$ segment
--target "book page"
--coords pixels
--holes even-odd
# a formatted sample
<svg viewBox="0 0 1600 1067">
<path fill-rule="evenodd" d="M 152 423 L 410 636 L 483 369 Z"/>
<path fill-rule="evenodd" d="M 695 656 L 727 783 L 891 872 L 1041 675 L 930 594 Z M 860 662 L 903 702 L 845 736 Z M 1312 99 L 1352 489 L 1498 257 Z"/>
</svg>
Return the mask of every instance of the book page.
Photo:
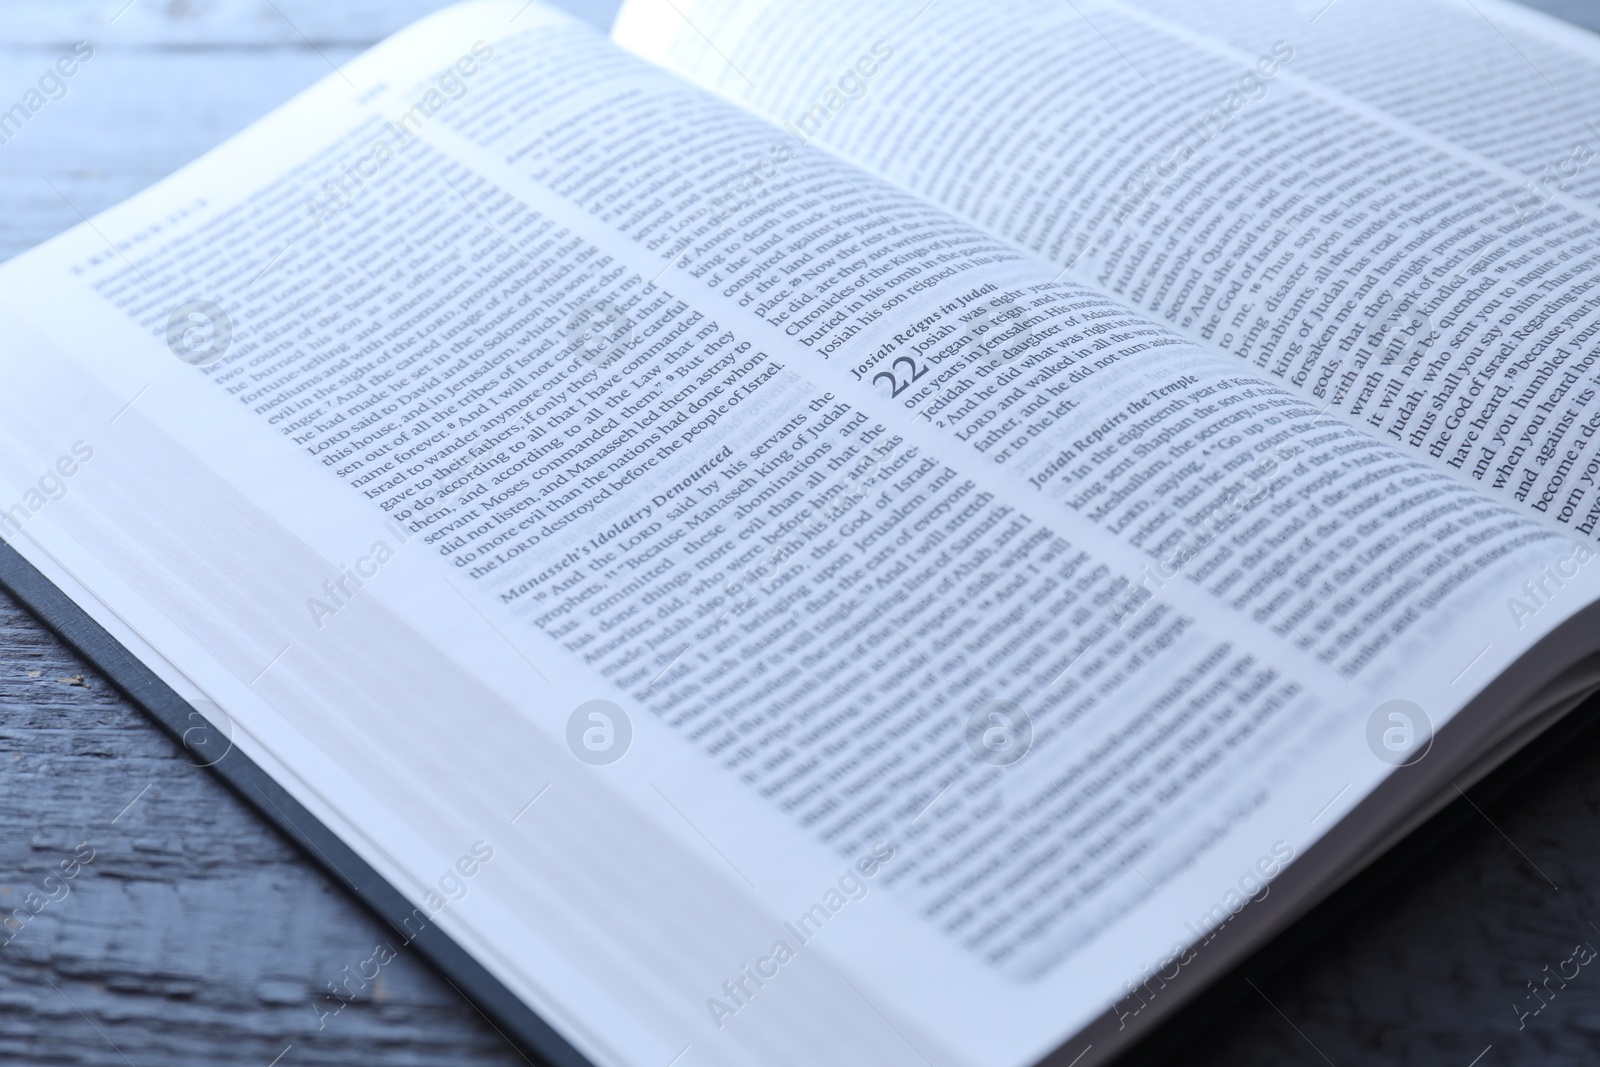
<svg viewBox="0 0 1600 1067">
<path fill-rule="evenodd" d="M 1600 113 L 1590 105 L 1600 91 L 1600 42 L 1593 33 L 1508 0 L 1432 0 L 1396 3 L 1373 0 L 1306 0 L 1293 4 L 1248 0 L 1188 3 L 1181 0 L 1136 0 L 1139 8 L 1247 50 L 1264 38 L 1295 41 L 1294 71 L 1514 170 L 1524 179 L 1503 209 L 1513 216 L 1536 214 L 1556 192 L 1600 204 L 1600 170 L 1593 155 L 1600 150 Z"/>
<path fill-rule="evenodd" d="M 1519 619 L 1505 598 L 1577 558 L 1570 539 L 1388 445 L 927 203 L 640 62 L 542 7 L 482 2 L 421 23 L 143 196 L 4 267 L 0 471 L 7 540 L 94 597 L 96 610 L 153 648 L 310 807 L 595 1063 L 1033 1063 L 1097 1017 L 1137 1015 L 1132 990 L 1175 965 L 1391 773 L 1370 740 L 1376 711 L 1402 699 L 1440 725 L 1600 589 L 1589 570 L 1574 569 L 1549 607 Z M 765 153 L 783 154 L 757 201 L 729 214 L 728 180 Z"/>
<path fill-rule="evenodd" d="M 705 0 L 688 9 L 692 25 L 655 0 L 633 0 L 617 26 L 618 40 L 967 218 L 1196 340 L 1457 477 L 1591 539 L 1600 531 L 1600 386 L 1593 341 L 1600 333 L 1598 209 L 1582 182 L 1600 138 L 1577 135 L 1579 93 L 1538 121 L 1528 118 L 1549 96 L 1529 93 L 1532 72 L 1506 84 L 1449 76 L 1482 41 L 1457 6 L 1341 3 L 1322 20 L 1297 7 L 1255 22 L 1256 4 L 1147 5 L 1186 24 L 1122 3 L 893 4 L 865 15 L 853 5 Z M 1518 23 L 1542 27 L 1538 54 L 1574 87 L 1596 77 L 1595 47 L 1576 30 L 1565 45 L 1531 15 Z M 1392 74 L 1368 80 L 1344 58 L 1371 44 L 1370 64 L 1409 47 Z M 1484 142 L 1509 124 L 1525 135 L 1490 152 Z M 1428 50 L 1409 48 L 1419 27 L 1427 25 Z M 1502 41 L 1494 70 L 1512 62 Z M 1566 146 L 1536 167 L 1532 155 Z M 1366 11 L 1384 7 L 1376 30 Z"/>
</svg>

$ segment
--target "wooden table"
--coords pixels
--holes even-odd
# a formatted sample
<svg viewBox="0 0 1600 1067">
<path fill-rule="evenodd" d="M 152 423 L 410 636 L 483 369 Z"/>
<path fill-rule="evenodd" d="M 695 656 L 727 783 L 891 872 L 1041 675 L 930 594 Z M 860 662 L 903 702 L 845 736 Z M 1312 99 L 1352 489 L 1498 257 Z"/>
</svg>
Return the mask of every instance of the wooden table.
<svg viewBox="0 0 1600 1067">
<path fill-rule="evenodd" d="M 141 714 L 1 593 L 0 600 L 0 909 L 10 910 L 82 842 L 94 852 L 66 899 L 51 904 L 0 951 L 0 1063 L 262 1066 L 524 1063 L 484 1018 L 415 957 L 400 956 L 358 1001 L 319 1019 L 319 989 L 370 955 L 385 930 L 211 777 L 190 764 Z M 1585 971 L 1519 1033 L 1512 1006 L 1579 941 L 1600 941 L 1600 741 L 1593 733 L 1501 796 L 1276 972 L 1232 981 L 1242 998 L 1216 1012 L 1175 1064 L 1443 1064 L 1600 1063 L 1600 971 Z M 134 0 L 118 14 L 122 0 L 12 0 L 0 9 L 0 96 L 21 92 L 75 40 L 93 42 L 97 55 L 70 84 L 69 92 L 0 149 L 0 259 L 14 255 L 149 185 L 240 129 L 363 48 L 438 5 L 437 0 Z M 1600 29 L 1600 12 L 1590 3 L 1546 0 L 1537 6 Z M 604 27 L 616 0 L 568 0 L 564 5 Z"/>
</svg>

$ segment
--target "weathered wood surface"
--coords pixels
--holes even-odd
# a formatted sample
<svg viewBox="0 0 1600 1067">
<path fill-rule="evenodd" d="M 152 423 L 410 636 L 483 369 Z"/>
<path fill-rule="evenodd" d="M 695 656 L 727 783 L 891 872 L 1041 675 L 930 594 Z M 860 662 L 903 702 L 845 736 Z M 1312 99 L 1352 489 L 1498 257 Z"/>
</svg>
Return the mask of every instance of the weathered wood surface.
<svg viewBox="0 0 1600 1067">
<path fill-rule="evenodd" d="M 386 938 L 382 928 L 205 772 L 191 767 L 152 724 L 0 593 L 0 911 L 15 907 L 84 842 L 95 852 L 62 899 L 49 905 L 0 950 L 0 1062 L 21 1064 L 250 1065 L 446 1064 L 494 1065 L 524 1062 L 479 1015 L 418 959 L 402 955 L 359 1000 L 331 1018 L 318 992 Z M 1600 1063 L 1600 972 L 1588 967 L 1519 1031 L 1513 1008 L 1582 941 L 1600 944 L 1600 740 L 1568 750 L 1540 775 L 1484 809 L 1484 819 L 1433 850 L 1417 870 L 1343 922 L 1239 1005 L 1223 1012 L 1178 1063 L 1471 1065 Z M 136 0 L 118 16 L 121 0 L 12 0 L 0 8 L 0 98 L 19 97 L 73 40 L 90 39 L 98 53 L 55 101 L 0 151 L 0 258 L 8 257 L 143 188 L 232 134 L 351 55 L 435 6 L 437 0 L 216 0 Z M 1600 27 L 1600 10 L 1569 0 L 1545 0 L 1547 10 Z M 616 0 L 572 0 L 567 5 L 603 25 Z"/>
</svg>

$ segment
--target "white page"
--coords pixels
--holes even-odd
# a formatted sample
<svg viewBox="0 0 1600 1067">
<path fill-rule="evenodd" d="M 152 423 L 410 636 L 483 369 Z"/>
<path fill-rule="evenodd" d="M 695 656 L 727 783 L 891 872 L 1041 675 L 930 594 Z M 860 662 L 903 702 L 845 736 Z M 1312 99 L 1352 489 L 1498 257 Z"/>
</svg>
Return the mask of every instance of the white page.
<svg viewBox="0 0 1600 1067">
<path fill-rule="evenodd" d="M 478 841 L 495 853 L 437 920 L 598 1063 L 708 1062 L 1030 1063 L 1107 1008 L 1198 931 L 1259 858 L 1299 854 L 1387 774 L 1365 740 L 1369 713 L 1386 699 L 1416 699 L 1439 724 L 1596 589 L 1587 572 L 1566 583 L 1561 601 L 1520 623 L 1503 608 L 1508 592 L 1572 556 L 1571 543 L 1079 288 L 1047 286 L 1052 270 L 817 152 L 795 153 L 745 229 L 714 224 L 706 190 L 773 139 L 773 131 L 617 54 L 539 8 L 480 3 L 417 26 L 167 183 L 6 267 L 4 487 L 26 510 L 7 537 L 81 586 L 219 706 L 363 856 L 417 901 Z M 1035 745 L 1014 767 L 981 763 L 966 747 L 964 722 L 998 699 L 1030 713 Z M 571 713 L 600 698 L 626 709 L 636 736 L 619 763 L 589 767 L 565 748 Z M 201 369 L 168 348 L 168 317 L 188 299 L 216 300 L 232 320 L 233 348 Z M 987 285 L 1027 305 L 1026 328 L 981 357 L 949 339 Z M 632 338 L 615 365 L 578 356 L 576 309 L 604 295 Z M 39 498 L 39 474 L 81 440 L 94 451 Z M 481 38 L 492 50 L 446 84 L 438 76 Z M 792 939 L 796 957 L 771 972 L 774 942 Z M 388 131 L 423 103 L 410 138 Z"/>
<path fill-rule="evenodd" d="M 632 0 L 616 26 L 619 42 L 767 115 L 1037 254 L 1200 342 L 1239 357 L 1255 370 L 1436 465 L 1592 539 L 1600 529 L 1600 459 L 1591 447 L 1600 419 L 1593 339 L 1600 334 L 1600 212 L 1577 185 L 1541 181 L 1530 191 L 1524 172 L 1481 153 L 1442 109 L 1457 108 L 1526 128 L 1539 145 L 1571 134 L 1579 98 L 1536 127 L 1524 117 L 1546 101 L 1527 97 L 1528 75 L 1505 87 L 1508 102 L 1476 106 L 1476 94 L 1424 111 L 1394 85 L 1363 85 L 1362 95 L 1397 110 L 1392 115 L 1347 92 L 1349 76 L 1321 78 L 1374 33 L 1358 2 L 1288 36 L 1289 14 L 1253 25 L 1251 4 L 1183 8 L 1203 33 L 1120 3 L 1066 6 L 1025 1 L 890 5 L 865 16 L 850 4 L 705 0 L 689 9 L 692 25 L 657 0 Z M 1472 41 L 1458 8 L 1412 3 L 1379 21 L 1439 27 L 1441 72 L 1392 77 L 1439 88 Z M 1556 49 L 1564 72 L 1596 77 L 1595 47 L 1575 30 Z M 869 79 L 852 66 L 876 45 L 893 53 Z M 1434 56 L 1430 48 L 1412 48 L 1409 68 L 1426 71 Z M 1324 31 L 1344 44 L 1336 56 L 1317 52 Z M 1527 170 L 1526 144 L 1497 155 Z M 1322 61 L 1300 70 L 1300 48 Z"/>
<path fill-rule="evenodd" d="M 1600 168 L 1592 154 L 1600 150 L 1600 109 L 1594 106 L 1600 90 L 1600 41 L 1590 32 L 1508 0 L 1427 0 L 1397 3 L 1384 0 L 1304 0 L 1289 5 L 1265 0 L 1186 2 L 1182 0 L 1136 0 L 1139 7 L 1249 51 L 1263 38 L 1291 40 L 1297 49 L 1293 67 L 1299 73 L 1522 173 L 1520 210 L 1535 211 L 1547 192 L 1564 192 L 1592 203 L 1600 202 Z"/>
</svg>

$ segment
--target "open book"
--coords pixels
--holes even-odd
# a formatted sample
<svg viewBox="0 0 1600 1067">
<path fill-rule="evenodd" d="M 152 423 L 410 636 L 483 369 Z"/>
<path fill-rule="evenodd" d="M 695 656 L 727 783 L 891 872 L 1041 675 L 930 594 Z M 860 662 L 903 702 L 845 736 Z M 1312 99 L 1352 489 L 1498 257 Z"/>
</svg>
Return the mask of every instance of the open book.
<svg viewBox="0 0 1600 1067">
<path fill-rule="evenodd" d="M 1294 6 L 1252 1 L 1107 3 L 635 0 L 610 41 L 540 5 L 486 0 L 454 7 L 398 35 L 167 181 L 5 266 L 0 292 L 0 534 L 194 710 L 192 749 L 261 768 L 359 863 L 322 858 L 358 890 L 372 871 L 407 901 L 386 953 L 422 945 L 452 973 L 488 975 L 485 1009 L 550 1063 L 1086 1065 L 1108 1061 L 1598 686 L 1600 451 L 1600 138 L 1556 98 L 1600 82 L 1594 40 L 1491 0 Z"/>
</svg>

